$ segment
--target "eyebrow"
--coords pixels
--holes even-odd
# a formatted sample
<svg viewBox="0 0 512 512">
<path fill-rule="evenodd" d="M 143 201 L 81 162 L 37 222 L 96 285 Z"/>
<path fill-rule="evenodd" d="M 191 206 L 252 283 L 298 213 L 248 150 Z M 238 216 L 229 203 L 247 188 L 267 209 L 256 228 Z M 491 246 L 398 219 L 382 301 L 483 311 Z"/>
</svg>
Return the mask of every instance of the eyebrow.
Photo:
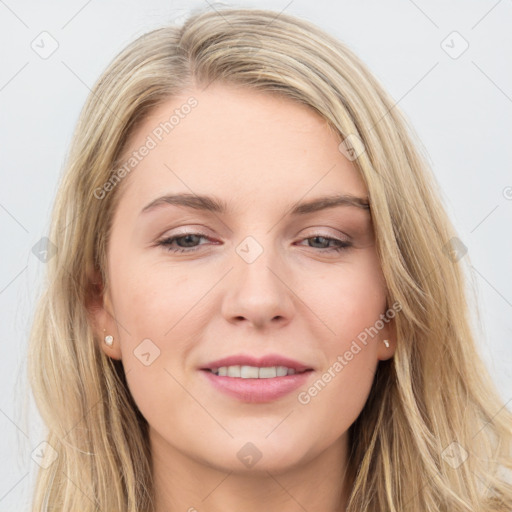
<svg viewBox="0 0 512 512">
<path fill-rule="evenodd" d="M 228 211 L 228 207 L 225 201 L 216 198 L 212 196 L 183 193 L 163 196 L 152 201 L 142 209 L 141 215 L 155 209 L 165 204 L 180 206 L 197 210 L 206 211 L 214 213 L 223 214 Z M 370 207 L 368 199 L 359 197 L 349 194 L 339 194 L 326 196 L 303 202 L 294 203 L 289 207 L 291 216 L 308 214 L 322 210 L 337 207 L 355 207 L 369 211 Z"/>
</svg>

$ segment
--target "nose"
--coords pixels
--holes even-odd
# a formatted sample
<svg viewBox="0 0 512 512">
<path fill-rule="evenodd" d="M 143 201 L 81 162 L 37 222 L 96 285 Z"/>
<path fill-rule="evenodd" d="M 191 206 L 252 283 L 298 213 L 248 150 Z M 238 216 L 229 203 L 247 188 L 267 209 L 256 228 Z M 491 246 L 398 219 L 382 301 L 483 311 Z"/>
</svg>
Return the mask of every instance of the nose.
<svg viewBox="0 0 512 512">
<path fill-rule="evenodd" d="M 265 248 L 255 260 L 246 259 L 242 252 L 234 255 L 233 262 L 234 268 L 228 275 L 224 284 L 222 310 L 223 317 L 229 322 L 235 324 L 245 323 L 259 329 L 282 327 L 286 325 L 292 320 L 294 313 L 294 294 L 289 282 L 290 280 L 282 262 L 273 250 Z"/>
</svg>

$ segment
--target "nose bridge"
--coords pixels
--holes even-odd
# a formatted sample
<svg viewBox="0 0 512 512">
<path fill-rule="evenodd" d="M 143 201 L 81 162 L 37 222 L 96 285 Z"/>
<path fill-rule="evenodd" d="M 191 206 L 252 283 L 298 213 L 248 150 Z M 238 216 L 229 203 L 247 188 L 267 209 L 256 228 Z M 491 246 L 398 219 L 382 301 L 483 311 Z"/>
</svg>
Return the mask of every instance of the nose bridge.
<svg viewBox="0 0 512 512">
<path fill-rule="evenodd" d="M 273 296 L 278 296 L 282 294 L 282 284 L 276 276 L 277 269 L 283 267 L 279 263 L 279 255 L 277 254 L 271 241 L 271 235 L 264 238 L 260 235 L 258 240 L 253 236 L 249 235 L 240 242 L 235 250 L 238 256 L 235 260 L 235 269 L 236 279 L 240 286 L 236 287 L 240 289 L 243 286 L 249 288 L 251 293 L 256 297 L 260 295 L 268 300 Z"/>
<path fill-rule="evenodd" d="M 266 237 L 264 241 L 266 248 L 253 236 L 249 235 L 242 240 L 238 245 L 235 250 L 238 255 L 247 265 L 251 265 L 259 259 L 265 259 L 273 255 L 269 254 L 269 249 L 272 250 L 269 241 L 271 237 Z M 268 253 L 265 258 L 260 258 L 264 253 Z M 263 237 L 259 236 L 260 240 Z"/>
<path fill-rule="evenodd" d="M 244 318 L 256 324 L 263 324 L 277 317 L 282 320 L 291 318 L 293 305 L 289 290 L 282 281 L 283 265 L 271 241 L 272 236 L 260 237 L 264 239 L 262 244 L 255 236 L 247 236 L 236 246 L 229 287 L 224 299 L 223 312 L 227 319 Z"/>
</svg>

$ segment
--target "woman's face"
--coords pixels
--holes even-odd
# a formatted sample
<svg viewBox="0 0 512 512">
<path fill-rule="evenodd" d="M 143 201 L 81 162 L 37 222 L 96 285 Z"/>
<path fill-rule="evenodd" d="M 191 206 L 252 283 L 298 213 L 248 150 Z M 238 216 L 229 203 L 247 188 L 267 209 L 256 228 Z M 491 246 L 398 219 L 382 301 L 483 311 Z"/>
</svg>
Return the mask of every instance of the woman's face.
<svg viewBox="0 0 512 512">
<path fill-rule="evenodd" d="M 323 119 L 307 108 L 286 98 L 217 84 L 205 90 L 195 89 L 162 105 L 147 117 L 131 139 L 125 159 L 136 158 L 138 163 L 118 185 L 122 194 L 115 215 L 108 247 L 109 290 L 96 319 L 102 332 L 114 335 L 113 347 L 101 346 L 110 357 L 122 359 L 132 397 L 149 424 L 153 453 L 180 455 L 223 470 L 244 471 L 253 467 L 274 471 L 299 465 L 334 447 L 333 453 L 342 454 L 348 428 L 360 414 L 370 391 L 378 361 L 393 356 L 391 323 L 379 321 L 386 312 L 386 290 L 377 255 L 369 210 L 357 205 L 357 198 L 367 200 L 367 189 L 350 160 L 338 149 L 339 140 Z M 341 196 L 340 204 L 323 208 L 320 198 Z M 382 341 L 390 337 L 390 349 Z"/>
</svg>

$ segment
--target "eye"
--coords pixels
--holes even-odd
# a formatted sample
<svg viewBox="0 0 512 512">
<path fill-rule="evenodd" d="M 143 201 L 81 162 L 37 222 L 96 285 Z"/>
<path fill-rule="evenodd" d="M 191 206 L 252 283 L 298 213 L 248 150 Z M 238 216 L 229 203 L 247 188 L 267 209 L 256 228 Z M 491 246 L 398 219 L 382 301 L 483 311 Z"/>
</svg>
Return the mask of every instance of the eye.
<svg viewBox="0 0 512 512">
<path fill-rule="evenodd" d="M 167 238 L 160 241 L 158 245 L 162 246 L 168 251 L 178 253 L 188 252 L 192 252 L 196 250 L 199 246 L 205 244 L 194 245 L 198 240 L 202 238 L 206 239 L 207 237 L 200 233 L 186 233 L 178 236 Z M 172 246 L 175 241 L 178 246 Z"/>
<path fill-rule="evenodd" d="M 207 239 L 209 238 L 201 233 L 185 233 L 178 236 L 166 238 L 158 242 L 158 245 L 163 246 L 166 251 L 177 253 L 190 253 L 196 251 L 202 245 L 206 245 L 199 243 L 200 239 Z M 320 249 L 321 252 L 340 252 L 352 246 L 350 242 L 331 237 L 324 236 L 319 234 L 303 239 L 303 241 L 313 241 L 313 244 L 317 244 L 322 247 L 315 247 L 309 243 L 308 247 Z"/>
<path fill-rule="evenodd" d="M 329 252 L 333 251 L 336 252 L 340 252 L 352 246 L 351 242 L 341 240 L 331 237 L 320 235 L 315 235 L 304 239 L 304 241 L 309 241 L 313 240 L 313 243 L 322 245 L 324 247 L 320 247 L 321 252 Z M 332 241 L 335 245 L 334 247 L 329 247 L 329 245 Z M 311 245 L 308 246 L 311 247 Z"/>
</svg>

